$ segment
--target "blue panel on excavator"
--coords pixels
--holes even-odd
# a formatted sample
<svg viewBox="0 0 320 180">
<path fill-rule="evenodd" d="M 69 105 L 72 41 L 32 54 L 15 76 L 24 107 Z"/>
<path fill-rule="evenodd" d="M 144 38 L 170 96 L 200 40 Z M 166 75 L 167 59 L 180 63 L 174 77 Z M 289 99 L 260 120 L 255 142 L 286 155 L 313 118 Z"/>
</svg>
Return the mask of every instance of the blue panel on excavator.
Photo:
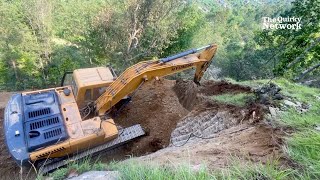
<svg viewBox="0 0 320 180">
<path fill-rule="evenodd" d="M 23 96 L 24 124 L 24 131 L 26 139 L 27 148 L 29 152 L 39 148 L 54 144 L 67 138 L 67 134 L 65 128 L 59 106 L 58 98 L 54 90 L 50 91 L 38 92 L 37 93 L 29 94 Z"/>
</svg>

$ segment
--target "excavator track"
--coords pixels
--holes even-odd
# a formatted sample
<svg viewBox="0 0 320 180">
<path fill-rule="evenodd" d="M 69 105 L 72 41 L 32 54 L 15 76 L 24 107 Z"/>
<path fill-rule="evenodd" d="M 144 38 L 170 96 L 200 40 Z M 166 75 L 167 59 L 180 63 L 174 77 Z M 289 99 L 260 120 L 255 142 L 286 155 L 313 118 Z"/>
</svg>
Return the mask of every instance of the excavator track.
<svg viewBox="0 0 320 180">
<path fill-rule="evenodd" d="M 141 136 L 145 135 L 145 133 L 141 125 L 137 124 L 138 125 L 131 126 L 122 130 L 117 138 L 111 141 L 106 143 L 99 146 L 97 146 L 86 151 L 81 152 L 74 155 L 73 156 L 63 160 L 58 161 L 50 160 L 50 159 L 44 162 L 46 163 L 41 163 L 39 164 L 37 169 L 39 169 L 40 174 L 44 174 L 66 165 L 69 163 L 80 160 L 86 157 L 90 157 L 95 155 L 101 152 L 104 152 L 110 150 L 126 143 L 132 140 Z"/>
</svg>

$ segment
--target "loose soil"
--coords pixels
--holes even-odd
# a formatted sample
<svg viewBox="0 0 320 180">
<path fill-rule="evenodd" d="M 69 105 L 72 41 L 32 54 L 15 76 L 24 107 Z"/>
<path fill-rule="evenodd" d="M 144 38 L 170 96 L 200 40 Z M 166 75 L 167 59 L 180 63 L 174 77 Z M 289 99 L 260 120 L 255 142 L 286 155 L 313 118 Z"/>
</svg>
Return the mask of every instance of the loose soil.
<svg viewBox="0 0 320 180">
<path fill-rule="evenodd" d="M 224 168 L 234 162 L 234 157 L 239 163 L 256 162 L 266 163 L 268 160 L 277 159 L 281 157 L 281 152 L 279 146 L 281 133 L 274 129 L 268 127 L 262 122 L 264 114 L 260 104 L 253 102 L 249 103 L 244 107 L 218 103 L 210 100 L 207 96 L 216 95 L 226 93 L 251 93 L 251 88 L 232 84 L 225 82 L 206 81 L 202 86 L 196 86 L 193 82 L 178 80 L 173 88 L 179 98 L 179 102 L 185 107 L 191 111 L 183 118 L 178 122 L 176 127 L 171 134 L 171 144 L 166 148 L 149 155 L 135 158 L 146 163 L 174 166 L 181 164 L 187 164 L 197 169 L 204 164 L 210 169 Z"/>
<path fill-rule="evenodd" d="M 190 112 L 184 108 L 179 102 L 179 100 L 172 88 L 175 84 L 175 81 L 162 79 L 164 80 L 154 81 L 146 83 L 133 95 L 132 100 L 120 114 L 120 116 L 115 118 L 115 122 L 123 127 L 127 127 L 136 124 L 141 124 L 146 130 L 148 135 L 137 140 L 127 146 L 126 152 L 134 156 L 138 156 L 157 151 L 169 145 L 171 133 L 175 128 L 178 121 Z"/>
<path fill-rule="evenodd" d="M 106 154 L 101 154 L 98 158 L 104 162 L 108 162 L 111 160 L 122 160 L 132 156 L 143 156 L 137 159 L 145 161 L 151 160 L 156 163 L 163 164 L 190 162 L 194 165 L 205 163 L 212 168 L 221 167 L 228 165 L 231 155 L 237 156 L 245 161 L 264 162 L 271 158 L 279 157 L 280 152 L 278 144 L 280 135 L 273 130 L 262 123 L 263 117 L 263 111 L 260 104 L 254 102 L 248 103 L 246 107 L 242 107 L 214 102 L 207 97 L 225 93 L 251 93 L 250 87 L 241 86 L 222 81 L 217 82 L 213 81 L 207 81 L 199 86 L 190 81 L 161 79 L 158 81 L 147 82 L 134 93 L 132 97 L 132 101 L 120 112 L 118 117 L 114 117 L 115 123 L 122 127 L 127 127 L 136 124 L 141 124 L 148 134 L 133 141 Z M 0 128 L 1 133 L 0 144 L 1 151 L 0 168 L 0 174 L 4 174 L 9 177 L 14 174 L 16 176 L 20 169 L 16 165 L 11 159 L 4 144 L 4 139 L 2 125 Z M 0 109 L 0 123 L 3 124 L 3 109 Z M 0 97 L 2 103 L 6 103 L 1 99 L 4 99 Z"/>
<path fill-rule="evenodd" d="M 149 155 L 136 158 L 139 161 L 147 163 L 168 166 L 188 165 L 197 170 L 204 165 L 209 169 L 213 170 L 227 167 L 236 162 L 243 164 L 250 162 L 251 163 L 266 163 L 270 160 L 276 159 L 281 160 L 281 151 L 278 142 L 280 141 L 279 136 L 280 133 L 261 124 L 249 125 L 251 124 L 241 124 L 221 131 L 217 133 L 210 139 L 195 138 L 184 145 L 180 147 L 172 146 L 158 151 Z"/>
</svg>

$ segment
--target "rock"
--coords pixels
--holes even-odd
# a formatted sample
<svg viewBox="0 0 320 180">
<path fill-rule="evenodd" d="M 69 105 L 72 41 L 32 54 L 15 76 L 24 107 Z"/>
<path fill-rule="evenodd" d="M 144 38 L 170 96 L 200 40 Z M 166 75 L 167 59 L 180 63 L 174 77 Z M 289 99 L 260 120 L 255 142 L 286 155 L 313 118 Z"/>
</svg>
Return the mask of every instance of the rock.
<svg viewBox="0 0 320 180">
<path fill-rule="evenodd" d="M 302 107 L 302 103 L 301 103 L 297 101 L 295 103 L 297 107 Z"/>
<path fill-rule="evenodd" d="M 259 98 L 260 98 L 260 102 L 263 104 L 269 104 L 269 96 L 266 94 L 261 94 Z"/>
<path fill-rule="evenodd" d="M 70 180 L 116 180 L 120 179 L 120 173 L 117 171 L 88 171 L 76 177 L 68 178 Z"/>
<path fill-rule="evenodd" d="M 277 108 L 269 107 L 269 112 L 270 110 L 271 117 L 277 117 L 277 116 L 279 113 L 279 108 Z"/>
<path fill-rule="evenodd" d="M 67 177 L 70 178 L 79 176 L 78 172 L 76 171 L 78 170 L 72 169 L 69 171 L 69 173 Z"/>
<path fill-rule="evenodd" d="M 311 105 L 304 103 L 302 103 L 301 107 L 304 109 L 309 109 Z"/>
<path fill-rule="evenodd" d="M 281 89 L 279 86 L 273 83 L 269 83 L 271 84 L 266 84 L 261 87 L 254 90 L 255 94 L 257 95 L 259 99 L 261 104 L 269 105 L 270 104 L 276 104 L 272 101 L 275 100 L 280 100 L 284 99 L 284 96 L 280 93 Z"/>
<path fill-rule="evenodd" d="M 277 92 L 274 96 L 275 101 L 276 100 L 280 100 L 284 99 L 284 96 L 278 93 Z"/>
<path fill-rule="evenodd" d="M 295 107 L 298 105 L 288 100 L 284 100 L 283 103 L 288 106 Z"/>
<path fill-rule="evenodd" d="M 317 125 L 315 128 L 315 130 L 320 131 L 320 125 Z"/>
<path fill-rule="evenodd" d="M 195 165 L 191 166 L 191 169 L 195 172 L 200 172 L 200 171 L 203 167 L 203 165 L 201 164 L 197 164 L 199 165 Z"/>
</svg>

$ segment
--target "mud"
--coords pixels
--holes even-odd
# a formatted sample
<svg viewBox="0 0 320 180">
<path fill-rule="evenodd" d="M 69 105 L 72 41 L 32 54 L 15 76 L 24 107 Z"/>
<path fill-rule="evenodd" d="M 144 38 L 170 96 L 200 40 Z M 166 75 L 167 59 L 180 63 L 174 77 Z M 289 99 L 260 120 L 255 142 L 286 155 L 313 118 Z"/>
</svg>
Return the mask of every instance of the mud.
<svg viewBox="0 0 320 180">
<path fill-rule="evenodd" d="M 202 93 L 206 95 L 207 96 L 216 95 L 226 93 L 248 93 L 252 91 L 253 90 L 249 87 L 231 83 L 226 81 L 216 81 L 210 80 L 212 81 L 205 81 L 200 88 L 199 93 Z"/>
</svg>

